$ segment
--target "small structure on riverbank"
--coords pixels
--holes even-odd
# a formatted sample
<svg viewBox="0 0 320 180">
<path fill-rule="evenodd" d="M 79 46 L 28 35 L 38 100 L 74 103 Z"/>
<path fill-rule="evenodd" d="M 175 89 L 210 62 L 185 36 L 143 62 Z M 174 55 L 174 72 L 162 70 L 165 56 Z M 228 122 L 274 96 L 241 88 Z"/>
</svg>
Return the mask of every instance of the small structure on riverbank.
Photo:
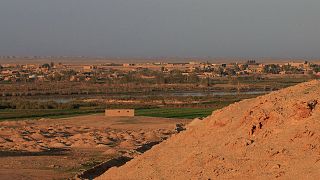
<svg viewBox="0 0 320 180">
<path fill-rule="evenodd" d="M 105 116 L 108 117 L 134 117 L 135 115 L 135 110 L 133 109 L 106 109 L 105 112 Z"/>
</svg>

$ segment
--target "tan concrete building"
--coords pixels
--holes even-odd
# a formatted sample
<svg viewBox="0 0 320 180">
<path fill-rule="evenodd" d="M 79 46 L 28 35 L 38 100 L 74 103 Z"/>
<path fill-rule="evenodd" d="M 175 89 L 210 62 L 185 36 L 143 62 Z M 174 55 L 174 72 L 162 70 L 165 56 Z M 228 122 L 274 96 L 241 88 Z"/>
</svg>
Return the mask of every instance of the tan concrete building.
<svg viewBox="0 0 320 180">
<path fill-rule="evenodd" d="M 135 113 L 134 109 L 106 109 L 105 112 L 105 116 L 108 117 L 132 117 L 136 114 Z"/>
</svg>

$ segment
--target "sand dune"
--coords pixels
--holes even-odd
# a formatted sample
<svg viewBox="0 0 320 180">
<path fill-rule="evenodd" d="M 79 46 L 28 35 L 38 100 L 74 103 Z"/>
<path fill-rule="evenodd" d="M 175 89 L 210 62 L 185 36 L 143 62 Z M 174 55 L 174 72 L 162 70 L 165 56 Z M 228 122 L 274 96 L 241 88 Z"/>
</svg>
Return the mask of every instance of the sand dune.
<svg viewBox="0 0 320 180">
<path fill-rule="evenodd" d="M 203 120 L 190 124 L 187 130 L 170 138 L 142 155 L 137 157 L 120 168 L 111 168 L 98 179 L 231 179 L 271 179 L 275 178 L 294 179 L 320 179 L 320 81 L 315 81 L 304 83 L 253 99 L 245 100 L 231 105 L 223 109 L 216 111 L 210 116 Z"/>
</svg>

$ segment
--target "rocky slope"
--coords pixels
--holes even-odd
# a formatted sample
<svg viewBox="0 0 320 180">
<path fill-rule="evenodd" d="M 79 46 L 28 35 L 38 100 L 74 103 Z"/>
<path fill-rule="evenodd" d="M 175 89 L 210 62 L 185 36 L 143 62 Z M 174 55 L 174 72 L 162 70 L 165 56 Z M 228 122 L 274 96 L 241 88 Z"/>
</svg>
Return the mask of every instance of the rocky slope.
<svg viewBox="0 0 320 180">
<path fill-rule="evenodd" d="M 320 82 L 316 80 L 304 83 L 253 99 L 244 100 L 217 111 L 202 121 L 195 121 L 189 125 L 188 130 L 174 136 L 119 168 L 112 168 L 102 175 L 100 179 L 218 179 L 267 179 L 274 178 L 297 179 L 320 179 Z"/>
</svg>

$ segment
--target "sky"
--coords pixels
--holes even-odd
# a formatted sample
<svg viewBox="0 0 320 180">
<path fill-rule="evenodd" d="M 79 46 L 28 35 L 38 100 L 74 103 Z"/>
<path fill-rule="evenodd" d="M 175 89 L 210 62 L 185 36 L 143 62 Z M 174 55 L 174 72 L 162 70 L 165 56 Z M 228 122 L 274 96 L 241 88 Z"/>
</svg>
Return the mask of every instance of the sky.
<svg viewBox="0 0 320 180">
<path fill-rule="evenodd" d="M 315 0 L 0 0 L 0 55 L 35 56 L 97 56 L 120 57 L 158 57 L 165 56 L 176 57 L 274 57 L 302 57 L 315 58 L 320 57 L 320 0 Z"/>
</svg>

